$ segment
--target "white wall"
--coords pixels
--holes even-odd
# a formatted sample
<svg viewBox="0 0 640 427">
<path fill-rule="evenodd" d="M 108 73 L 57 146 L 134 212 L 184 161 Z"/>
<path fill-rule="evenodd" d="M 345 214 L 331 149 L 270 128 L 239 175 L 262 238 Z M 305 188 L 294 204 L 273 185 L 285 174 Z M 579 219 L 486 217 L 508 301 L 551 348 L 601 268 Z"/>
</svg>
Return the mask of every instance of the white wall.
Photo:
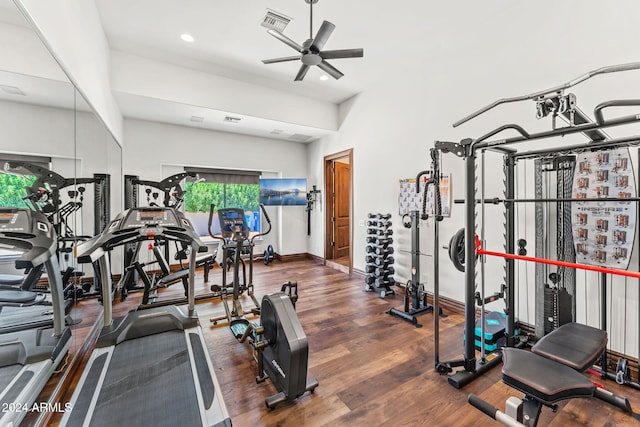
<svg viewBox="0 0 640 427">
<path fill-rule="evenodd" d="M 505 123 L 516 122 L 531 131 L 551 128 L 548 121 L 536 122 L 534 102 L 505 105 L 456 129 L 452 128 L 452 123 L 496 99 L 530 93 L 566 82 L 588 71 L 602 66 L 638 61 L 637 41 L 640 37 L 640 29 L 635 22 L 640 10 L 640 3 L 629 1 L 612 5 L 597 1 L 533 2 L 490 1 L 486 2 L 455 2 L 434 4 L 412 2 L 415 10 L 406 19 L 406 29 L 388 35 L 388 44 L 398 47 L 397 68 L 397 72 L 369 87 L 361 94 L 341 105 L 339 132 L 309 146 L 309 178 L 311 182 L 323 183 L 323 156 L 349 148 L 354 148 L 353 172 L 354 176 L 354 269 L 364 269 L 366 227 L 359 226 L 369 212 L 389 212 L 393 214 L 395 257 L 400 271 L 395 278 L 402 283 L 408 279 L 409 255 L 397 249 L 409 249 L 409 235 L 401 227 L 398 212 L 398 179 L 411 177 L 430 166 L 428 151 L 434 140 L 458 141 L 466 137 L 477 137 Z M 613 98 L 640 98 L 640 71 L 598 77 L 575 90 L 580 107 L 589 113 L 598 102 Z M 440 250 L 440 287 L 442 295 L 464 301 L 464 275 L 453 268 L 444 249 Z M 453 197 L 462 198 L 464 189 L 462 160 L 448 153 L 443 158 L 441 171 L 453 173 Z M 487 208 L 487 247 L 502 251 L 502 217 Z M 447 244 L 450 236 L 463 225 L 464 214 L 462 206 L 453 206 L 452 217 L 441 222 L 441 246 Z M 488 165 L 486 196 L 502 196 L 501 163 L 499 159 Z M 309 252 L 322 257 L 324 231 L 323 212 L 316 210 Z M 432 290 L 432 258 L 422 257 L 422 275 L 428 290 Z M 431 235 L 432 225 L 428 220 L 421 237 L 422 252 L 432 253 Z M 440 16 L 440 28 L 419 25 L 420 17 L 434 12 Z M 502 268 L 491 264 L 487 266 L 487 277 L 503 277 Z M 583 140 L 576 137 L 556 140 L 555 145 Z M 487 284 L 487 293 L 498 289 L 499 283 Z M 437 42 L 443 47 L 439 50 L 430 48 Z M 627 329 L 628 337 L 637 334 Z M 429 49 L 419 49 L 423 42 Z"/>
<path fill-rule="evenodd" d="M 337 130 L 337 108 L 335 104 L 275 90 L 264 86 L 246 83 L 240 81 L 137 56 L 114 51 L 112 55 L 113 65 L 113 73 L 112 86 L 114 91 L 165 100 L 243 115 L 330 130 Z"/>
<path fill-rule="evenodd" d="M 0 152 L 14 154 L 46 156 L 51 158 L 52 170 L 66 178 L 90 178 L 95 173 L 105 173 L 110 175 L 112 188 L 111 199 L 112 214 L 121 210 L 119 201 L 122 196 L 120 147 L 112 140 L 110 135 L 93 113 L 75 112 L 71 110 L 12 102 L 0 101 L 0 126 L 3 130 L 3 142 L 0 147 Z M 87 189 L 83 201 L 84 205 L 80 215 L 73 214 L 69 219 L 76 235 L 94 235 L 93 208 L 94 194 L 92 185 L 84 185 Z M 63 204 L 68 200 L 65 192 L 72 187 L 62 190 Z M 120 260 L 114 260 L 115 268 L 120 265 Z M 90 269 L 83 266 L 86 271 Z M 70 85 L 69 90 L 73 91 Z"/>
<path fill-rule="evenodd" d="M 0 126 L 3 130 L 2 143 L 0 147 L 1 152 L 72 158 L 74 157 L 74 115 L 73 111 L 12 102 L 0 101 Z"/>
<path fill-rule="evenodd" d="M 307 177 L 306 162 L 306 146 L 299 143 L 248 136 L 130 119 L 124 119 L 124 135 L 127 142 L 123 151 L 123 174 L 138 175 L 141 179 L 158 181 L 163 179 L 163 166 L 184 166 L 261 171 L 266 172 L 272 177 L 293 178 L 303 178 Z M 273 229 L 270 235 L 265 238 L 264 244 L 272 244 L 276 252 L 283 255 L 307 253 L 306 228 L 306 213 L 304 207 L 267 207 L 267 211 L 273 223 Z"/>
<path fill-rule="evenodd" d="M 75 84 L 104 122 L 117 141 L 122 143 L 122 116 L 111 92 L 109 70 L 110 52 L 95 4 L 92 0 L 66 0 L 51 2 L 44 2 L 37 0 L 15 0 L 17 6 L 26 12 L 35 29 L 46 42 L 49 49 L 71 80 Z"/>
<path fill-rule="evenodd" d="M 67 77 L 61 70 L 57 63 L 54 61 L 44 45 L 31 28 L 4 23 L 0 23 L 0 37 L 6 46 L 11 46 L 12 49 L 2 49 L 2 70 L 61 81 L 68 81 Z"/>
</svg>

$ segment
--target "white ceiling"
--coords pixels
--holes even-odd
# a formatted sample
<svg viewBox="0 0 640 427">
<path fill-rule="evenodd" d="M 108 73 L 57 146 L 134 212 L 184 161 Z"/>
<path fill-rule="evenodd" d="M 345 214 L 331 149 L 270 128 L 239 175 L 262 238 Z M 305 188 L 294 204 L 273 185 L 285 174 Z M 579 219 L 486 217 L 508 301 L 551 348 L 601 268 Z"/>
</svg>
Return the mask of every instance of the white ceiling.
<svg viewBox="0 0 640 427">
<path fill-rule="evenodd" d="M 260 84 L 317 99 L 339 103 L 361 91 L 371 82 L 371 73 L 381 61 L 372 51 L 372 45 L 378 42 L 382 34 L 372 34 L 372 24 L 366 21 L 371 2 L 360 0 L 341 1 L 335 0 L 320 0 L 314 6 L 313 32 L 315 33 L 324 19 L 335 23 L 336 27 L 324 49 L 364 48 L 366 61 L 359 59 L 335 59 L 331 63 L 346 75 L 339 80 L 320 81 L 321 70 L 314 67 L 302 83 L 293 81 L 300 64 L 295 62 L 264 65 L 262 59 L 296 55 L 294 50 L 266 33 L 267 29 L 259 25 L 268 8 L 284 14 L 293 19 L 282 33 L 301 44 L 309 37 L 309 5 L 303 0 L 240 0 L 232 1 L 210 0 L 95 0 L 109 44 L 112 49 L 139 55 L 201 70 L 243 81 Z M 179 39 L 182 33 L 190 33 L 196 40 L 191 45 Z M 383 28 L 377 25 L 376 30 L 384 34 Z"/>
<path fill-rule="evenodd" d="M 301 44 L 309 37 L 309 5 L 303 0 L 94 0 L 111 50 L 156 60 L 334 104 L 338 104 L 372 87 L 384 85 L 390 88 L 400 79 L 415 79 L 417 87 L 424 89 L 419 79 L 428 79 L 434 69 L 449 70 L 453 65 L 441 63 L 444 57 L 468 67 L 464 73 L 472 73 L 484 53 L 514 57 L 515 62 L 549 48 L 547 41 L 557 38 L 549 34 L 544 25 L 536 26 L 536 22 L 544 20 L 554 1 L 526 3 L 503 0 L 431 2 L 412 0 L 393 2 L 378 0 L 319 0 L 313 7 L 313 34 L 325 19 L 337 25 L 324 49 L 364 48 L 364 58 L 330 60 L 345 75 L 339 80 L 320 81 L 321 71 L 314 66 L 301 83 L 293 81 L 300 64 L 292 62 L 265 65 L 260 60 L 295 55 L 294 50 L 268 34 L 260 24 L 268 8 L 293 19 L 282 33 Z M 242 111 L 219 111 L 206 106 L 174 102 L 116 91 L 115 96 L 123 114 L 127 117 L 282 139 L 298 134 L 312 136 L 306 142 L 325 135 L 332 131 L 250 116 Z M 503 44 L 504 36 L 526 24 L 531 32 L 529 45 L 520 46 L 522 39 Z M 228 124 L 220 119 L 226 115 L 233 116 L 243 115 L 241 123 Z M 13 6 L 11 0 L 0 0 L 0 19 L 5 19 L 5 4 Z M 190 44 L 179 39 L 182 33 L 190 33 L 196 41 Z M 498 31 L 482 31 L 482 24 L 493 28 L 499 23 Z M 546 87 L 542 84 L 526 88 L 531 91 Z M 193 116 L 204 118 L 202 122 L 189 121 Z M 452 81 L 464 74 L 451 72 Z M 506 89 L 499 96 L 513 93 Z M 574 76 L 562 74 L 565 80 Z M 537 41 L 545 35 L 546 42 Z"/>
<path fill-rule="evenodd" d="M 317 31 L 323 20 L 329 20 L 337 26 L 324 49 L 364 48 L 365 58 L 339 59 L 329 62 L 345 74 L 341 79 L 320 80 L 321 70 L 313 66 L 302 83 L 293 80 L 300 66 L 299 61 L 265 65 L 260 60 L 296 55 L 294 50 L 268 34 L 260 24 L 268 8 L 293 19 L 282 33 L 301 44 L 310 36 L 310 6 L 303 0 L 238 0 L 234 1 L 190 0 L 96 0 L 101 20 L 111 49 L 166 62 L 265 87 L 337 104 L 361 92 L 381 75 L 388 74 L 390 68 L 374 47 L 383 35 L 379 25 L 372 26 L 373 14 L 368 2 L 361 0 L 340 1 L 334 0 L 320 0 L 313 7 L 313 34 Z M 253 117 L 244 116 L 241 123 L 230 124 L 222 122 L 217 118 L 226 115 L 235 116 L 242 112 L 229 113 L 196 106 L 174 103 L 122 93 L 114 93 L 125 116 L 198 127 L 290 140 L 292 135 L 299 134 L 312 136 L 306 143 L 329 133 L 329 131 Z M 190 33 L 195 39 L 195 43 L 186 43 L 179 38 L 182 33 Z M 184 117 L 204 117 L 205 121 L 185 123 Z M 281 134 L 273 134 L 274 129 L 282 130 Z"/>
</svg>

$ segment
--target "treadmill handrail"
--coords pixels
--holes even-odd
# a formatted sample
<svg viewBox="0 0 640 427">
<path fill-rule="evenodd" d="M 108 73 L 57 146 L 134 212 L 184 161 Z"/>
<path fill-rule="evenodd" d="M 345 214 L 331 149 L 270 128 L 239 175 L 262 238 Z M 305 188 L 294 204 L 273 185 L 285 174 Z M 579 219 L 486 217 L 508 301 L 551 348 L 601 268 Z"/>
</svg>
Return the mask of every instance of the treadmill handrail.
<svg viewBox="0 0 640 427">
<path fill-rule="evenodd" d="M 0 231 L 0 243 L 21 250 L 22 254 L 15 261 L 16 268 L 20 269 L 33 267 L 43 264 L 51 257 L 57 255 L 57 237 L 54 229 L 50 224 L 45 215 L 39 212 L 28 209 L 11 209 L 12 212 L 26 212 L 29 218 L 31 229 L 22 231 Z"/>
<path fill-rule="evenodd" d="M 165 240 L 176 241 L 188 244 L 198 253 L 203 253 L 208 251 L 207 247 L 201 240 L 195 232 L 189 220 L 182 215 L 177 215 L 182 222 L 186 221 L 192 229 L 173 226 L 160 226 L 153 224 L 149 224 L 121 229 L 116 228 L 129 216 L 128 210 L 119 214 L 102 233 L 84 242 L 81 242 L 75 246 L 75 255 L 79 263 L 89 263 L 94 262 L 106 253 L 116 247 L 131 243 L 153 240 Z M 169 209 L 178 212 L 170 208 L 160 208 L 163 209 Z M 139 208 L 133 208 L 132 210 L 141 209 Z"/>
</svg>

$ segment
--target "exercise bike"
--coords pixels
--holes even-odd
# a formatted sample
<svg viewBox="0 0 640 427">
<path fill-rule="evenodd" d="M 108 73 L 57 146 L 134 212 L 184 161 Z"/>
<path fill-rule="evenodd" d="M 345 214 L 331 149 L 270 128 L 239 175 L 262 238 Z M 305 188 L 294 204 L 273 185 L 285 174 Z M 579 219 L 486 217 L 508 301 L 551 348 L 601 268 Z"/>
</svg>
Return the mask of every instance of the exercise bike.
<svg viewBox="0 0 640 427">
<path fill-rule="evenodd" d="M 317 378 L 307 381 L 308 351 L 307 339 L 295 311 L 295 305 L 298 295 L 297 282 L 288 282 L 283 285 L 280 292 L 264 296 L 260 305 L 254 295 L 252 280 L 254 238 L 270 233 L 271 223 L 263 204 L 261 210 L 268 224 L 268 231 L 249 237 L 250 230 L 245 221 L 244 210 L 236 208 L 218 209 L 221 232 L 221 236 L 215 235 L 212 230 L 214 205 L 210 205 L 209 232 L 212 237 L 223 241 L 223 282 L 220 291 L 226 315 L 210 318 L 214 326 L 218 321 L 226 319 L 235 338 L 241 343 L 248 342 L 252 348 L 252 356 L 256 363 L 256 383 L 262 383 L 269 377 L 279 393 L 265 399 L 265 403 L 268 409 L 273 409 L 277 404 L 296 399 L 308 391 L 313 392 L 318 385 Z M 226 260 L 233 257 L 232 309 L 228 303 L 228 287 L 226 281 Z M 248 311 L 243 310 L 239 297 L 245 290 L 256 306 Z M 247 284 L 245 265 L 241 258 L 243 250 L 249 254 L 249 281 Z M 250 322 L 244 315 L 260 315 L 260 321 Z M 240 284 L 239 272 L 242 263 L 244 283 Z"/>
</svg>

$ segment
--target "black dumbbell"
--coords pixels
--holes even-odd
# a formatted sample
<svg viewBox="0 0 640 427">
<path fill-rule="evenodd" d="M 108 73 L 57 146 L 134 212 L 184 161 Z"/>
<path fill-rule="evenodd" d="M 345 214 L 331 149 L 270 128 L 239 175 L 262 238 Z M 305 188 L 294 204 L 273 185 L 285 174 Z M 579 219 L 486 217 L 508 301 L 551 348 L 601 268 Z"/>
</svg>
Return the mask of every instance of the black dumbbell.
<svg viewBox="0 0 640 427">
<path fill-rule="evenodd" d="M 381 276 L 390 275 L 394 274 L 395 271 L 393 266 L 385 266 L 387 267 L 382 267 L 374 268 L 374 271 L 376 275 Z"/>
<path fill-rule="evenodd" d="M 379 266 L 386 266 L 390 265 L 394 263 L 394 259 L 393 256 L 389 256 L 385 257 L 379 257 L 374 260 L 374 263 Z"/>
</svg>

